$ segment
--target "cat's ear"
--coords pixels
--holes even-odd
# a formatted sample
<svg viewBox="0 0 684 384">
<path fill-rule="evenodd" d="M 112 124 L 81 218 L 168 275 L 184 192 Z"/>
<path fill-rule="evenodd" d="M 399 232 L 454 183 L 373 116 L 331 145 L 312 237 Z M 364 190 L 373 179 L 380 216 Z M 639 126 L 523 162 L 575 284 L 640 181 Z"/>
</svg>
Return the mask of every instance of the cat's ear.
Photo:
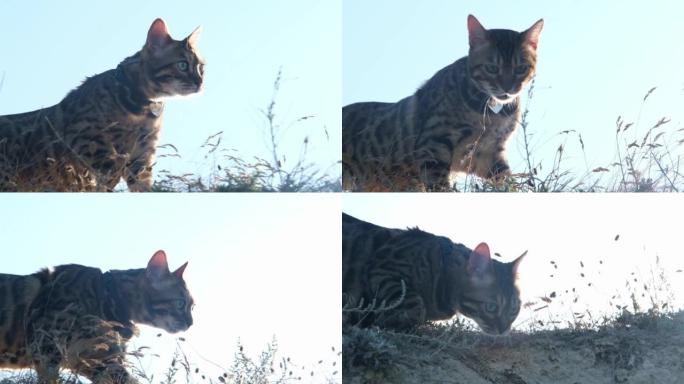
<svg viewBox="0 0 684 384">
<path fill-rule="evenodd" d="M 173 272 L 173 276 L 174 275 L 179 278 L 182 279 L 183 274 L 188 264 L 188 262 L 185 262 L 183 265 Z"/>
<path fill-rule="evenodd" d="M 167 29 L 165 22 L 161 18 L 157 18 L 151 25 L 147 36 L 146 47 L 153 52 L 158 50 L 173 41 Z"/>
<path fill-rule="evenodd" d="M 529 45 L 535 50 L 537 49 L 538 42 L 540 34 L 544 24 L 543 19 L 540 19 L 531 27 L 523 33 L 523 43 Z"/>
<path fill-rule="evenodd" d="M 524 258 L 526 255 L 528 251 L 527 250 L 520 255 L 520 256 L 510 263 L 513 276 L 517 276 L 517 271 L 520 263 Z"/>
<path fill-rule="evenodd" d="M 468 15 L 467 22 L 467 26 L 469 34 L 469 43 L 471 48 L 481 45 L 487 41 L 487 31 L 476 18 L 472 15 Z"/>
<path fill-rule="evenodd" d="M 467 270 L 469 275 L 481 276 L 488 272 L 491 268 L 491 259 L 490 252 L 489 248 L 487 244 L 483 242 L 478 245 L 471 253 L 468 260 Z"/>
<path fill-rule="evenodd" d="M 198 26 L 186 39 L 187 43 L 190 47 L 195 47 L 200 35 L 201 35 L 202 30 L 202 26 Z"/>
<path fill-rule="evenodd" d="M 152 256 L 148 263 L 146 270 L 146 276 L 151 279 L 158 279 L 162 277 L 166 276 L 171 272 L 169 272 L 167 260 L 165 252 L 163 250 L 159 250 Z"/>
</svg>

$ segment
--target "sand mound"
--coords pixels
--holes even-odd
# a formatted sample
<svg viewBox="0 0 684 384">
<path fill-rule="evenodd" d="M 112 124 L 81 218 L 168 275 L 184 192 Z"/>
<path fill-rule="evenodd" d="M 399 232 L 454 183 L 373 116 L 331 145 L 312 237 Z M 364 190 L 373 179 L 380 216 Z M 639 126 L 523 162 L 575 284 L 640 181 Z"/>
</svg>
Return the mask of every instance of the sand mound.
<svg viewBox="0 0 684 384">
<path fill-rule="evenodd" d="M 595 330 L 562 330 L 512 334 L 507 336 L 495 337 L 476 332 L 465 332 L 452 327 L 428 326 L 410 334 L 392 332 L 375 329 L 360 329 L 356 327 L 346 327 L 343 332 L 343 383 L 355 384 L 447 383 L 452 384 L 523 384 L 542 383 L 565 384 L 622 383 L 652 383 L 665 384 L 684 383 L 684 311 L 676 314 L 664 315 L 645 314 L 637 315 L 625 314 L 610 324 Z"/>
</svg>

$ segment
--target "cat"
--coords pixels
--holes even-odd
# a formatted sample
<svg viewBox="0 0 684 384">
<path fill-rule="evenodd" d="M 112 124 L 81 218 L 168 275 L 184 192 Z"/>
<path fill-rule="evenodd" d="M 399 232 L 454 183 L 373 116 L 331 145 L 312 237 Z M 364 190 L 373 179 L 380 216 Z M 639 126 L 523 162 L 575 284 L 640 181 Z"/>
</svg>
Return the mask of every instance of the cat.
<svg viewBox="0 0 684 384">
<path fill-rule="evenodd" d="M 193 300 L 182 277 L 188 262 L 173 272 L 169 271 L 165 252 L 159 251 L 153 255 L 144 269 L 114 270 L 103 273 L 99 269 L 75 264 L 62 265 L 29 275 L 16 275 L 0 274 L 0 368 L 35 368 L 41 383 L 57 383 L 60 367 L 89 378 L 92 382 L 131 383 L 136 382 L 125 368 L 126 342 L 137 333 L 136 323 L 150 325 L 174 333 L 186 330 L 193 324 L 192 312 Z"/>
<path fill-rule="evenodd" d="M 157 142 L 162 124 L 163 99 L 173 96 L 194 94 L 202 90 L 204 74 L 204 63 L 196 48 L 200 27 L 180 42 L 172 39 L 163 20 L 157 18 L 149 29 L 146 42 L 140 51 L 122 61 L 116 68 L 88 78 L 56 105 L 27 113 L 0 116 L 0 191 L 112 191 L 123 177 L 129 191 L 150 191 L 152 187 L 152 169 Z"/>
<path fill-rule="evenodd" d="M 452 191 L 451 174 L 461 172 L 499 181 L 512 174 L 505 156 L 505 147 L 520 118 L 519 95 L 535 74 L 538 39 L 543 26 L 542 19 L 523 32 L 499 29 L 486 30 L 474 16 L 469 15 L 467 22 L 469 34 L 469 54 L 439 71 L 412 95 L 395 103 L 367 102 L 354 103 L 343 107 L 343 185 L 345 190 L 364 191 Z"/>
<path fill-rule="evenodd" d="M 373 325 L 389 329 L 404 330 L 414 328 L 428 321 L 447 320 L 459 313 L 475 321 L 484 332 L 492 334 L 503 334 L 509 331 L 520 310 L 520 292 L 516 285 L 517 269 L 525 254 L 512 262 L 504 263 L 491 259 L 488 244 L 482 243 L 472 250 L 461 244 L 457 244 L 444 237 L 434 235 L 415 228 L 406 230 L 384 228 L 342 213 L 343 324 L 365 327 Z"/>
</svg>

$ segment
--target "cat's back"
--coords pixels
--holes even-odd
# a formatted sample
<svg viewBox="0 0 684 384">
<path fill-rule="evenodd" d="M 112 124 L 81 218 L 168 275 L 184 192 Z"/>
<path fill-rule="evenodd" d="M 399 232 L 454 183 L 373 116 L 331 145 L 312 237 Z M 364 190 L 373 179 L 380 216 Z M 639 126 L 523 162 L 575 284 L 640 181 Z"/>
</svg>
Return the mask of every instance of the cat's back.
<svg viewBox="0 0 684 384">
<path fill-rule="evenodd" d="M 57 105 L 66 116 L 72 116 L 76 119 L 72 123 L 89 118 L 93 121 L 115 121 L 119 124 L 132 124 L 131 118 L 135 117 L 135 112 L 139 112 L 139 108 L 135 106 L 127 107 L 125 102 L 129 97 L 126 89 L 120 85 L 121 81 L 117 77 L 115 68 L 101 73 L 88 77 L 77 87 L 70 91 Z"/>
<path fill-rule="evenodd" d="M 129 95 L 124 94 L 122 88 L 117 86 L 116 69 L 112 69 L 85 78 L 82 83 L 68 92 L 64 98 L 54 105 L 26 112 L 0 115 L 0 137 L 10 135 L 19 136 L 35 131 L 50 138 L 54 130 L 61 130 L 77 123 L 87 126 L 101 120 L 114 121 L 121 123 L 127 122 L 131 115 L 122 101 L 126 99 Z M 31 143 L 18 143 L 26 146 Z"/>
<path fill-rule="evenodd" d="M 35 273 L 26 275 L 0 274 L 0 307 L 5 308 L 24 305 L 28 306 L 33 304 L 36 299 L 41 293 L 44 287 L 48 287 L 53 290 L 57 285 L 71 289 L 77 290 L 85 282 L 97 277 L 102 274 L 99 269 L 76 264 L 69 264 L 53 267 L 55 268 L 45 268 Z M 4 322 L 0 321 L 0 327 Z"/>
<path fill-rule="evenodd" d="M 358 102 L 346 105 L 342 109 L 343 116 L 343 120 L 353 117 L 361 113 L 375 113 L 382 112 L 390 110 L 395 107 L 396 103 L 390 102 L 382 102 L 370 101 L 368 102 Z"/>
<path fill-rule="evenodd" d="M 395 235 L 403 231 L 402 230 L 386 228 L 364 221 L 347 214 L 343 213 L 342 216 L 343 242 L 343 255 L 344 253 L 345 245 L 349 246 L 365 242 L 385 242 L 389 236 Z M 358 252 L 351 252 L 354 254 L 358 254 Z"/>
<path fill-rule="evenodd" d="M 69 91 L 66 96 L 56 104 L 49 106 L 25 112 L 0 115 L 0 133 L 4 130 L 11 128 L 19 130 L 21 129 L 26 130 L 32 128 L 46 119 L 54 120 L 53 116 L 57 109 L 62 113 L 74 113 L 75 103 L 79 103 L 85 100 L 101 100 L 105 95 L 107 89 L 114 79 L 114 70 L 110 70 L 99 74 L 88 77 L 77 87 Z"/>
<path fill-rule="evenodd" d="M 81 291 L 88 286 L 98 282 L 102 274 L 100 269 L 77 264 L 66 264 L 59 265 L 49 269 L 44 269 L 33 275 L 39 278 L 44 286 L 48 286 L 52 291 L 56 290 L 62 292 L 76 292 Z"/>
<path fill-rule="evenodd" d="M 408 244 L 413 244 L 435 236 L 416 229 L 409 229 L 407 230 L 384 227 L 361 220 L 343 213 L 343 265 L 353 268 L 356 265 L 365 265 L 376 264 L 382 258 L 392 258 L 392 249 L 398 247 Z"/>
<path fill-rule="evenodd" d="M 375 129 L 386 121 L 392 118 L 396 114 L 398 105 L 402 103 L 405 99 L 403 99 L 395 103 L 388 103 L 376 101 L 366 101 L 347 105 L 342 108 L 342 139 L 345 144 L 350 144 L 358 139 L 358 135 L 366 131 Z"/>
<path fill-rule="evenodd" d="M 469 249 L 462 244 L 454 243 L 450 239 L 424 231 L 416 227 L 404 229 L 387 228 L 363 221 L 343 213 L 343 264 L 352 265 L 352 264 L 383 265 L 382 259 L 391 260 L 408 264 L 420 264 L 426 261 L 438 263 L 443 256 L 454 257 L 460 259 L 467 258 Z"/>
</svg>

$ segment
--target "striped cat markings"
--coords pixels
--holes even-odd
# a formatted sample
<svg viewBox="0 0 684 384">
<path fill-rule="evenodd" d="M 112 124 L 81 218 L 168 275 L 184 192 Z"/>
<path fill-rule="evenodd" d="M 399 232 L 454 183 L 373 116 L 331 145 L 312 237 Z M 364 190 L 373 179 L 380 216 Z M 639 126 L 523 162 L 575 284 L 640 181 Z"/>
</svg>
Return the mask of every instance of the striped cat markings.
<svg viewBox="0 0 684 384">
<path fill-rule="evenodd" d="M 158 18 L 151 24 L 145 44 L 141 50 L 121 62 L 117 67 L 88 78 L 56 105 L 31 112 L 0 116 L 0 191 L 111 191 L 123 178 L 129 191 L 149 191 L 152 186 L 152 168 L 158 139 L 162 124 L 163 100 L 168 97 L 190 95 L 200 91 L 203 83 L 204 63 L 196 48 L 200 28 L 181 41 L 172 39 L 163 20 Z"/>
<path fill-rule="evenodd" d="M 174 333 L 186 330 L 193 324 L 192 314 L 193 300 L 182 278 L 187 262 L 173 272 L 169 271 L 165 252 L 159 250 L 150 259 L 146 268 L 103 272 L 99 269 L 75 264 L 62 265 L 25 276 L 0 274 L 0 368 L 35 368 L 41 383 L 57 383 L 60 367 L 84 376 L 96 383 L 134 383 L 135 381 L 125 369 L 126 342 L 138 332 L 135 324 L 145 324 Z"/>
<path fill-rule="evenodd" d="M 534 76 L 538 41 L 543 25 L 543 20 L 538 21 L 526 31 L 520 32 L 502 29 L 485 29 L 474 16 L 470 15 L 467 24 L 469 35 L 469 54 L 439 71 L 412 95 L 395 103 L 361 102 L 348 105 L 343 108 L 343 185 L 345 190 L 362 191 L 452 191 L 451 175 L 457 173 L 466 173 L 497 181 L 511 174 L 510 168 L 505 156 L 505 147 L 520 119 L 519 95 Z"/>
<path fill-rule="evenodd" d="M 428 321 L 447 320 L 459 313 L 475 321 L 483 331 L 492 334 L 503 334 L 509 331 L 520 310 L 520 292 L 516 284 L 517 269 L 524 255 L 509 263 L 504 263 L 491 259 L 488 244 L 482 243 L 472 250 L 461 244 L 454 243 L 447 238 L 431 234 L 415 228 L 406 230 L 385 228 L 342 214 L 343 236 L 342 253 L 343 263 L 343 324 L 365 327 L 372 326 L 401 330 L 413 328 Z"/>
</svg>

